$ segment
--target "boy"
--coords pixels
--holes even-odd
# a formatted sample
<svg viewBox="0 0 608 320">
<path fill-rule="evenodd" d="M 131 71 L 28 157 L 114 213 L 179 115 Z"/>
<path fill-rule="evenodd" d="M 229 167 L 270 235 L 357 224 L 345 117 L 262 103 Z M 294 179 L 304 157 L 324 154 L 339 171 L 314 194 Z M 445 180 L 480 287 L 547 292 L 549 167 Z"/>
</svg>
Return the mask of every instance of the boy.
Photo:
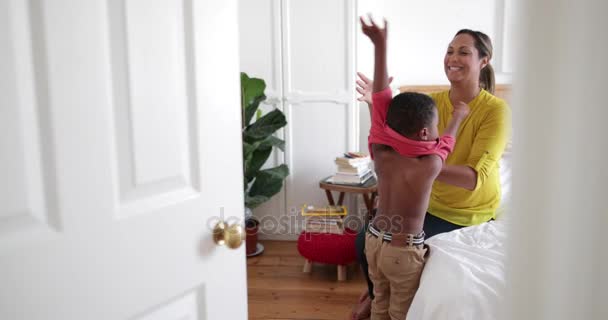
<svg viewBox="0 0 608 320">
<path fill-rule="evenodd" d="M 414 93 L 402 93 L 392 99 L 391 91 L 388 87 L 388 74 L 386 64 L 386 46 L 387 24 L 383 30 L 370 18 L 371 25 L 366 24 L 361 17 L 362 32 L 373 42 L 375 49 L 375 65 L 372 104 L 372 124 L 368 141 L 371 156 L 374 160 L 378 181 L 379 204 L 377 214 L 369 226 L 365 241 L 366 255 L 369 265 L 369 274 L 374 286 L 374 299 L 372 303 L 371 319 L 404 319 L 418 287 L 425 256 L 423 224 L 433 182 L 440 172 L 444 160 L 454 147 L 457 128 L 469 112 L 467 104 L 461 103 L 455 107 L 450 124 L 446 128 L 443 136 L 439 138 L 437 129 L 438 117 L 436 108 L 432 99 L 424 94 Z"/>
</svg>

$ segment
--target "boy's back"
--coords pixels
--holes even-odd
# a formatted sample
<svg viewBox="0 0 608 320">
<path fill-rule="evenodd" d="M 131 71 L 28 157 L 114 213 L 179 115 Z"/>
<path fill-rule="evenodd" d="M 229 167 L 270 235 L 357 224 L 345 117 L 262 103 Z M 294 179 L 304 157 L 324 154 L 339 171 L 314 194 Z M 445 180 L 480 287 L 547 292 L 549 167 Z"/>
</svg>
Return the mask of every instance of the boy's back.
<svg viewBox="0 0 608 320">
<path fill-rule="evenodd" d="M 445 158 L 452 149 L 454 144 L 453 135 L 438 136 L 436 107 L 432 99 L 424 94 L 408 92 L 400 94 L 393 98 L 389 87 L 372 94 L 372 124 L 368 141 L 371 155 L 374 160 L 378 180 L 379 206 L 377 215 L 372 223 L 377 230 L 398 234 L 408 234 L 419 235 L 422 231 L 425 214 L 429 203 L 433 182 L 440 172 Z"/>
<path fill-rule="evenodd" d="M 442 161 L 440 157 L 435 155 L 430 155 L 418 157 L 404 157 L 388 146 L 379 144 L 372 144 L 375 168 L 378 179 L 379 207 L 374 223 L 377 227 L 387 232 L 396 233 L 418 234 L 422 229 L 424 218 L 428 205 L 433 182 L 442 168 Z"/>
</svg>

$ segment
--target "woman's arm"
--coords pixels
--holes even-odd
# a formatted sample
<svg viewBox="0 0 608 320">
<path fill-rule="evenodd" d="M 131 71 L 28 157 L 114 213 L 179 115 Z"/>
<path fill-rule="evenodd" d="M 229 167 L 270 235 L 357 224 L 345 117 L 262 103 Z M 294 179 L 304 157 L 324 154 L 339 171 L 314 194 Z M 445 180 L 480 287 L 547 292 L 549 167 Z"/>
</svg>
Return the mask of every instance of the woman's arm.
<svg viewBox="0 0 608 320">
<path fill-rule="evenodd" d="M 356 88 L 357 92 L 362 95 L 356 100 L 361 102 L 365 102 L 368 106 L 370 114 L 370 119 L 372 114 L 372 95 L 373 81 L 366 76 L 360 72 L 356 72 L 359 78 L 356 82 L 357 87 Z M 388 78 L 388 84 L 390 85 L 393 80 L 392 76 Z"/>
<path fill-rule="evenodd" d="M 460 165 L 444 165 L 441 171 L 436 180 L 472 191 L 476 188 L 477 180 L 477 174 L 475 170 L 468 166 Z"/>
<path fill-rule="evenodd" d="M 497 165 L 504 151 L 510 136 L 511 113 L 508 105 L 504 105 L 496 106 L 487 114 L 475 137 L 466 165 L 445 165 L 437 179 L 442 182 L 474 191 L 484 184 Z"/>
</svg>

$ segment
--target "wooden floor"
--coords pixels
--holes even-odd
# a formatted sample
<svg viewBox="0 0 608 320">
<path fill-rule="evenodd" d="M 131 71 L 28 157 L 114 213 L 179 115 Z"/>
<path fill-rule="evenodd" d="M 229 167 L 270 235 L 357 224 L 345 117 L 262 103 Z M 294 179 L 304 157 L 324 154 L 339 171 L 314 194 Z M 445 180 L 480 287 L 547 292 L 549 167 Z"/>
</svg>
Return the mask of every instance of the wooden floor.
<svg viewBox="0 0 608 320">
<path fill-rule="evenodd" d="M 247 258 L 248 286 L 249 319 L 347 319 L 360 294 L 366 287 L 362 273 L 356 263 L 348 267 L 347 280 L 342 282 L 337 282 L 337 267 L 332 265 L 324 265 L 314 264 L 310 274 L 303 273 L 304 258 L 300 256 L 297 250 L 296 242 L 274 241 L 261 241 L 266 250 L 259 256 Z"/>
</svg>

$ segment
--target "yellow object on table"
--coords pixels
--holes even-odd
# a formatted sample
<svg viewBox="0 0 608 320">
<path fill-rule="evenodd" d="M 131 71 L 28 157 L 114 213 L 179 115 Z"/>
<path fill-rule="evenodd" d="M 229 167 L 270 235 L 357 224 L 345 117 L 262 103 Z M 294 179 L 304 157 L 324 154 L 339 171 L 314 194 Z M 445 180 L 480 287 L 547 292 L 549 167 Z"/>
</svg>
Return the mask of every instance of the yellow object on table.
<svg viewBox="0 0 608 320">
<path fill-rule="evenodd" d="M 301 210 L 302 216 L 347 216 L 348 212 L 346 207 L 342 205 L 337 206 L 335 205 L 330 205 L 322 207 L 316 207 L 312 206 L 304 205 Z"/>
</svg>

